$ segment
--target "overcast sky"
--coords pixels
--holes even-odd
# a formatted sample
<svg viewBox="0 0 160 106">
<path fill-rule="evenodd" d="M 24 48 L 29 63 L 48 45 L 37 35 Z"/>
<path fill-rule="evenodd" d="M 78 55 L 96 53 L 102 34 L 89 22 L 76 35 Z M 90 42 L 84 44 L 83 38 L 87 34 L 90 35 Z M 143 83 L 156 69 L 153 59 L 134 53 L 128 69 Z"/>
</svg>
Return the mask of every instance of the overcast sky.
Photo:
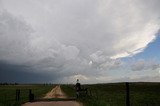
<svg viewBox="0 0 160 106">
<path fill-rule="evenodd" d="M 160 0 L 0 0 L 0 82 L 19 82 L 24 83 L 37 82 L 70 83 L 74 83 L 78 77 L 82 83 L 103 83 L 108 82 L 131 81 L 153 81 L 160 82 Z"/>
</svg>

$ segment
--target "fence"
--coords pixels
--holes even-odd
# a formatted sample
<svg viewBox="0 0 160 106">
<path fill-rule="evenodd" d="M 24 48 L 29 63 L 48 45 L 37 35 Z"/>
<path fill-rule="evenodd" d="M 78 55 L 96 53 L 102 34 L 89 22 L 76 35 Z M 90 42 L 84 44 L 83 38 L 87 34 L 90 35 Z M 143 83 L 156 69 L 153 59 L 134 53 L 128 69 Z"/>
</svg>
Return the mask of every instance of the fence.
<svg viewBox="0 0 160 106">
<path fill-rule="evenodd" d="M 160 89 L 160 84 L 148 83 L 130 83 L 126 82 L 128 83 L 123 83 L 107 84 L 103 84 L 89 85 L 85 85 L 85 87 L 88 87 L 88 97 L 92 98 L 96 101 L 102 101 L 110 105 L 107 106 L 159 106 L 160 104 L 160 92 L 159 87 Z"/>
<path fill-rule="evenodd" d="M 34 100 L 34 94 L 33 94 L 31 89 L 17 89 L 16 88 L 15 93 L 12 91 L 7 93 L 7 92 L 3 95 L 1 95 L 0 100 L 0 106 L 19 106 L 23 103 L 28 102 L 26 101 L 30 101 L 30 102 Z"/>
</svg>

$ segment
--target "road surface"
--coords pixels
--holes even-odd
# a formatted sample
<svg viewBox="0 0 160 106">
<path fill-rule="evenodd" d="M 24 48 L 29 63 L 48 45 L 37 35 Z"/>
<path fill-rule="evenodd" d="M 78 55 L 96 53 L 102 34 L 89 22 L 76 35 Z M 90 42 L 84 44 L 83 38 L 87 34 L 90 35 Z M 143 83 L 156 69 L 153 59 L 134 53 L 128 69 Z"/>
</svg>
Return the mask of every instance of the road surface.
<svg viewBox="0 0 160 106">
<path fill-rule="evenodd" d="M 50 102 L 47 101 L 43 102 L 45 101 L 40 101 L 38 102 L 28 102 L 22 105 L 23 106 L 83 106 L 82 103 L 81 103 L 74 101 L 48 101 Z M 49 92 L 44 96 L 46 97 L 42 97 L 45 99 L 58 98 L 65 98 L 63 99 L 67 98 L 67 97 L 63 91 L 61 90 L 60 86 L 57 86 L 55 87 Z"/>
</svg>

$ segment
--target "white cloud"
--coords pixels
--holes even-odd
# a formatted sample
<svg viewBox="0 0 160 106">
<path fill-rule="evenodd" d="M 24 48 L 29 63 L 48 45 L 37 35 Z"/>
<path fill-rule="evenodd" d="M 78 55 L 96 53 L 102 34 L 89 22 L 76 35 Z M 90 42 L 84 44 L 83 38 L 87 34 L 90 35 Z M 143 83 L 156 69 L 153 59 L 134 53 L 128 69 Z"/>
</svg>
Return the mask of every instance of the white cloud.
<svg viewBox="0 0 160 106">
<path fill-rule="evenodd" d="M 12 1 L 8 0 L 3 0 L 0 3 L 1 8 L 0 15 L 0 59 L 6 61 L 16 64 L 28 64 L 32 67 L 38 69 L 42 69 L 38 71 L 49 70 L 58 73 L 62 74 L 62 77 L 68 76 L 72 76 L 78 73 L 89 77 L 94 76 L 98 76 L 100 71 L 112 70 L 120 67 L 123 63 L 120 59 L 124 57 L 132 56 L 142 51 L 146 48 L 149 43 L 153 42 L 156 37 L 156 34 L 160 28 L 160 12 L 159 14 L 160 6 L 159 8 L 160 3 L 159 0 L 150 1 L 140 0 L 142 1 L 136 0 L 132 1 L 124 0 L 119 1 L 115 0 L 103 0 L 99 1 L 95 0 L 69 0 L 65 1 L 53 0 L 46 1 L 40 0 L 16 0 Z M 135 67 L 139 68 L 143 67 L 143 62 L 141 62 Z M 5 11 L 1 9 L 3 7 Z"/>
<path fill-rule="evenodd" d="M 122 61 L 118 59 L 114 59 L 110 58 L 105 55 L 104 55 L 102 51 L 98 51 L 90 55 L 91 62 L 90 60 L 89 65 L 92 65 L 92 67 L 97 67 L 101 70 L 108 70 L 112 69 L 117 68 L 123 65 L 123 62 Z"/>
</svg>

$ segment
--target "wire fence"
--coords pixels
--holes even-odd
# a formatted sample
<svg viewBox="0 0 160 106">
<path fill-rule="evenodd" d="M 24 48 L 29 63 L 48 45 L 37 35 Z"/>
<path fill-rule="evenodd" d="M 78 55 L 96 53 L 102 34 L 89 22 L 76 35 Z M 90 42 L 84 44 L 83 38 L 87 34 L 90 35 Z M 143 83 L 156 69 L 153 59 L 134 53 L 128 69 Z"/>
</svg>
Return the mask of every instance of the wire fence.
<svg viewBox="0 0 160 106">
<path fill-rule="evenodd" d="M 107 84 L 103 86 L 103 85 L 86 85 L 83 87 L 88 87 L 88 94 L 87 99 L 90 98 L 94 100 L 96 102 L 94 103 L 98 102 L 98 103 L 97 104 L 101 104 L 99 102 L 105 102 L 104 104 L 105 104 L 104 106 L 108 105 L 106 106 L 160 106 L 160 84 L 148 84 L 150 85 L 130 83 L 126 82 L 128 83 L 122 83 L 122 84 L 117 86 L 116 84 L 111 85 L 107 85 Z"/>
<path fill-rule="evenodd" d="M 10 94 L 6 93 L 2 96 L 1 97 L 0 102 L 0 106 L 19 106 L 24 103 L 28 101 L 30 101 L 30 102 L 34 100 L 34 97 L 36 97 L 32 92 L 32 90 L 30 89 L 16 89 L 14 93 Z"/>
</svg>

